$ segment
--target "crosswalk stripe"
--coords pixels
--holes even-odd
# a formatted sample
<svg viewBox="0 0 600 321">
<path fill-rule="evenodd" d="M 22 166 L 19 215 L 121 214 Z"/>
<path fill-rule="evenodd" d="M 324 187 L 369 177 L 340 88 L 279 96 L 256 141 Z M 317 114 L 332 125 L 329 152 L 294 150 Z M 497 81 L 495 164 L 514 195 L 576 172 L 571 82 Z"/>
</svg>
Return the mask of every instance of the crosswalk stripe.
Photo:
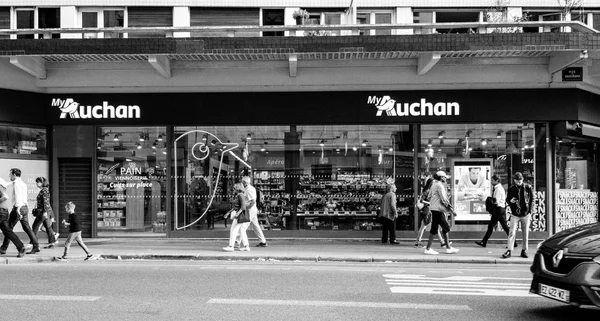
<svg viewBox="0 0 600 321">
<path fill-rule="evenodd" d="M 259 305 L 263 306 L 267 305 L 290 306 L 318 306 L 322 307 L 371 308 L 413 309 L 442 310 L 472 310 L 468 305 L 453 305 L 431 304 L 401 303 L 368 302 L 331 301 L 316 301 L 294 300 L 271 300 L 249 299 L 224 299 L 214 298 L 207 301 L 207 304 L 219 304 L 242 305 Z"/>
<path fill-rule="evenodd" d="M 42 301 L 95 301 L 100 299 L 102 297 L 96 296 L 58 296 L 54 295 L 50 296 L 44 295 L 14 295 L 0 294 L 0 300 L 19 300 Z"/>
<path fill-rule="evenodd" d="M 423 283 L 411 283 L 413 282 L 405 283 L 395 283 L 388 282 L 388 285 L 416 287 L 416 286 L 427 287 L 431 287 L 438 288 L 441 286 L 445 286 L 445 288 L 481 288 L 504 289 L 524 289 L 529 290 L 529 285 L 518 286 L 514 286 L 492 285 L 475 285 L 467 284 L 463 285 L 459 284 L 455 284 L 446 287 L 444 283 L 438 282 L 437 284 Z"/>
<path fill-rule="evenodd" d="M 386 282 L 390 283 L 391 282 L 401 282 L 408 283 L 412 282 L 421 283 L 426 283 L 439 284 L 441 283 L 449 285 L 460 284 L 486 285 L 490 285 L 521 286 L 529 286 L 529 283 L 510 283 L 488 282 L 470 282 L 448 281 L 445 279 L 428 280 L 416 279 L 412 280 L 396 279 L 386 279 Z"/>
<path fill-rule="evenodd" d="M 483 289 L 459 289 L 439 288 L 417 287 L 391 287 L 391 293 L 412 294 L 434 294 L 457 295 L 465 295 L 488 296 L 518 297 L 523 297 L 538 298 L 541 296 L 534 295 L 524 290 L 505 290 Z"/>
</svg>

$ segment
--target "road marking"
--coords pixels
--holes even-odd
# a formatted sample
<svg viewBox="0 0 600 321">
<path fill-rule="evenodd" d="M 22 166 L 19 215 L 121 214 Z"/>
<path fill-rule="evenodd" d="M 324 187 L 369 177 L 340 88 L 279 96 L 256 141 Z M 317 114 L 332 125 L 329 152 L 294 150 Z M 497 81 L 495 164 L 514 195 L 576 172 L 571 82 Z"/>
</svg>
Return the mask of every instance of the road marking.
<svg viewBox="0 0 600 321">
<path fill-rule="evenodd" d="M 475 289 L 473 288 L 461 290 L 463 289 L 434 288 L 414 287 L 391 287 L 391 293 L 414 294 L 434 294 L 457 295 L 486 296 L 517 297 L 521 297 L 542 298 L 523 290 L 505 290 L 483 289 Z"/>
<path fill-rule="evenodd" d="M 260 305 L 297 306 L 308 306 L 331 307 L 340 307 L 371 308 L 380 308 L 403 309 L 416 309 L 439 310 L 459 310 L 468 311 L 472 310 L 468 305 L 454 305 L 432 304 L 402 303 L 365 302 L 330 301 L 315 301 L 293 300 L 269 300 L 247 299 L 218 299 L 216 298 L 208 300 L 206 304 L 253 305 Z"/>
<path fill-rule="evenodd" d="M 423 275 L 399 274 L 384 274 L 385 281 L 390 287 L 391 293 L 414 294 L 434 294 L 457 295 L 490 296 L 521 297 L 539 297 L 529 293 L 529 283 L 480 282 L 484 280 L 531 280 L 527 278 L 482 277 L 478 276 L 465 276 L 427 277 Z"/>
<path fill-rule="evenodd" d="M 50 296 L 42 295 L 12 295 L 0 294 L 0 300 L 19 300 L 42 301 L 95 301 L 100 299 L 102 297 L 92 296 L 58 296 L 54 295 Z"/>
</svg>

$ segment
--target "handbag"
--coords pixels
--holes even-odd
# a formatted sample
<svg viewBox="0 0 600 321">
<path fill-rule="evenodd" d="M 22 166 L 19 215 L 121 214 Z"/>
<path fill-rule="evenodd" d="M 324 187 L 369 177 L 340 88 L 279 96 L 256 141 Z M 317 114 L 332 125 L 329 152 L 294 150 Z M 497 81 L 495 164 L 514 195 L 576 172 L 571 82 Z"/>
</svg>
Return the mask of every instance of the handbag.
<svg viewBox="0 0 600 321">
<path fill-rule="evenodd" d="M 35 209 L 32 209 L 32 215 L 35 217 L 37 217 L 38 214 L 40 214 L 40 212 L 37 208 L 33 208 Z"/>
<path fill-rule="evenodd" d="M 245 223 L 250 222 L 250 220 L 248 216 L 247 210 L 244 210 L 239 213 L 237 217 L 237 222 L 240 223 Z"/>
</svg>

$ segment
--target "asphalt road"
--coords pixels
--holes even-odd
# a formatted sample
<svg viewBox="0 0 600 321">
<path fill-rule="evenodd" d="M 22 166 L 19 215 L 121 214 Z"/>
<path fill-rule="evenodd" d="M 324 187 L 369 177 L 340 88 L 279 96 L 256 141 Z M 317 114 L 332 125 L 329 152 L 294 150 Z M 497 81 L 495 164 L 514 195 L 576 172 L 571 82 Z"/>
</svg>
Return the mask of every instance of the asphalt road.
<svg viewBox="0 0 600 321">
<path fill-rule="evenodd" d="M 0 266 L 0 320 L 35 320 L 50 319 L 73 320 L 335 320 L 567 320 L 598 320 L 600 311 L 596 309 L 579 309 L 551 300 L 528 294 L 530 275 L 527 266 L 519 265 L 327 263 L 277 262 L 128 261 L 70 261 L 56 263 Z"/>
</svg>

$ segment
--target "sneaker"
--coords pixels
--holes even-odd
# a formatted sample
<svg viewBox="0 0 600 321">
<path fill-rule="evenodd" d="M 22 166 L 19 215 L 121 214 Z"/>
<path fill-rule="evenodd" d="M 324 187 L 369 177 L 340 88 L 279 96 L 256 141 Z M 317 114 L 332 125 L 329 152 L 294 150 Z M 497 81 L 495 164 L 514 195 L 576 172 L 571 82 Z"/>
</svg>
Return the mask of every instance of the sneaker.
<svg viewBox="0 0 600 321">
<path fill-rule="evenodd" d="M 449 254 L 454 254 L 459 252 L 459 249 L 451 247 L 447 249 L 446 248 L 446 253 Z"/>
<path fill-rule="evenodd" d="M 24 245 L 19 251 L 18 256 L 17 254 L 17 258 L 23 257 L 26 253 L 26 248 Z"/>
<path fill-rule="evenodd" d="M 445 243 L 441 243 L 441 247 L 445 247 L 448 245 Z M 451 241 L 450 240 L 449 245 L 452 245 L 454 243 Z"/>
<path fill-rule="evenodd" d="M 523 250 L 522 249 L 521 254 L 520 256 L 524 258 L 528 258 L 528 256 L 525 250 Z"/>
<path fill-rule="evenodd" d="M 56 260 L 61 261 L 66 261 L 68 259 L 66 255 L 62 255 L 64 256 L 56 257 L 55 258 Z"/>
<path fill-rule="evenodd" d="M 55 247 L 55 244 L 53 243 L 51 244 L 50 244 L 44 247 L 46 249 L 51 249 Z"/>
<path fill-rule="evenodd" d="M 486 246 L 486 244 L 480 241 L 477 241 L 474 243 L 480 246 L 485 248 Z"/>
<path fill-rule="evenodd" d="M 32 244 L 28 244 L 23 247 L 26 249 L 26 252 L 31 251 L 33 249 L 33 245 Z"/>
<path fill-rule="evenodd" d="M 258 244 L 257 243 L 256 247 L 267 247 L 267 243 L 262 243 L 262 242 Z"/>
<path fill-rule="evenodd" d="M 93 254 L 89 253 L 91 254 L 88 254 L 84 260 L 86 260 L 86 261 L 91 259 L 93 256 Z"/>
<path fill-rule="evenodd" d="M 416 242 L 414 246 L 419 248 L 423 248 L 423 246 L 421 242 Z"/>
<path fill-rule="evenodd" d="M 243 251 L 250 251 L 250 247 L 248 246 L 243 246 L 245 247 L 240 247 L 240 249 L 238 250 Z"/>
<path fill-rule="evenodd" d="M 57 240 L 58 240 L 60 233 L 56 232 L 54 235 L 56 241 Z"/>
<path fill-rule="evenodd" d="M 426 249 L 424 252 L 424 254 L 429 255 L 436 255 L 440 254 L 436 251 L 430 248 L 431 249 Z"/>
<path fill-rule="evenodd" d="M 224 247 L 223 250 L 227 252 L 233 252 L 234 250 L 234 248 L 230 246 L 226 246 L 228 247 Z"/>
<path fill-rule="evenodd" d="M 38 248 L 33 248 L 32 250 L 27 252 L 27 254 L 32 254 L 39 253 L 40 251 L 40 249 Z"/>
<path fill-rule="evenodd" d="M 508 250 L 502 255 L 502 258 L 510 258 L 511 256 L 511 252 L 512 251 Z"/>
</svg>

